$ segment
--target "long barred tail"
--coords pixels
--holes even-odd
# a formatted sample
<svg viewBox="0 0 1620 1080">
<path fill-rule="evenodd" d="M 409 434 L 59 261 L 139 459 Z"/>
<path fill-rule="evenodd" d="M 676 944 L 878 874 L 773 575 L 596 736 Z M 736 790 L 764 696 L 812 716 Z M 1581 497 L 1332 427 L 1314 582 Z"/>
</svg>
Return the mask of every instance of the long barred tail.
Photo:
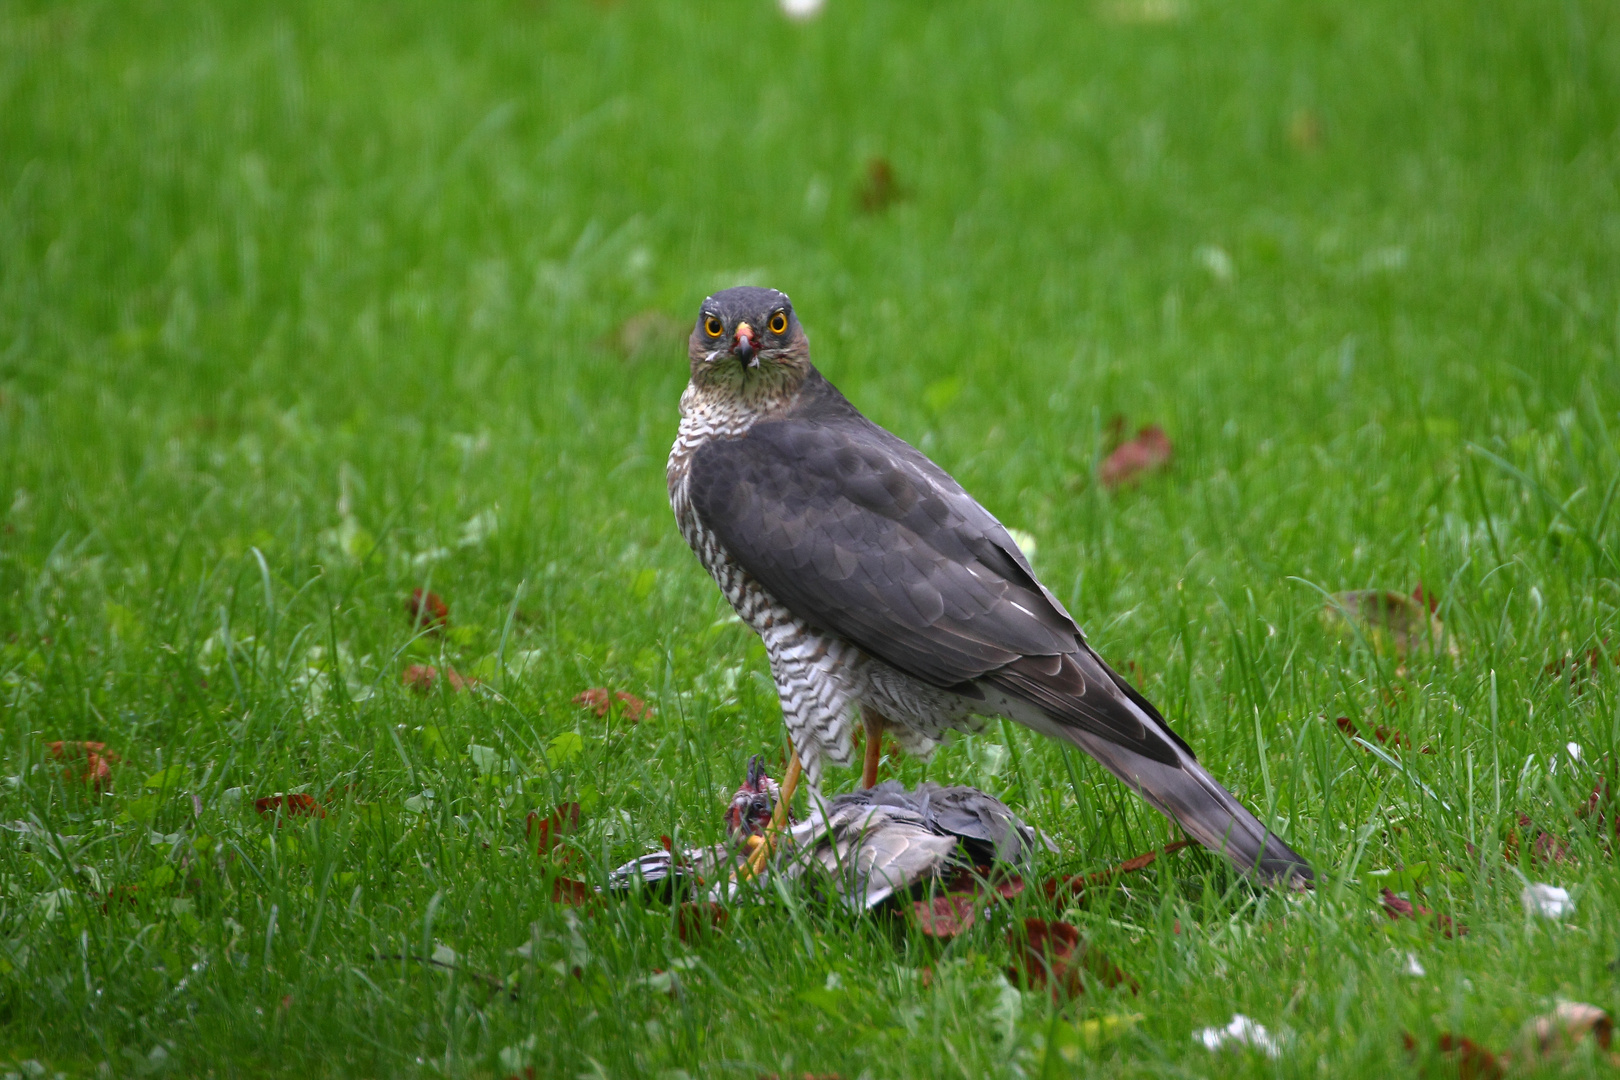
<svg viewBox="0 0 1620 1080">
<path fill-rule="evenodd" d="M 1064 735 L 1139 793 L 1149 803 L 1181 825 L 1183 829 L 1210 850 L 1225 854 L 1239 869 L 1253 873 L 1262 881 L 1306 888 L 1314 882 L 1314 873 L 1307 861 L 1267 828 L 1189 754 L 1180 751 L 1176 766 L 1154 761 L 1083 731 L 1069 731 Z"/>
<path fill-rule="evenodd" d="M 1022 658 L 990 674 L 979 686 L 1006 696 L 999 702 L 1012 719 L 1081 748 L 1206 847 L 1225 855 L 1241 870 L 1267 882 L 1309 888 L 1315 875 L 1307 861 L 1271 832 L 1197 761 L 1190 747 L 1171 730 L 1156 708 L 1082 643 L 1078 651 L 1060 656 Z"/>
</svg>

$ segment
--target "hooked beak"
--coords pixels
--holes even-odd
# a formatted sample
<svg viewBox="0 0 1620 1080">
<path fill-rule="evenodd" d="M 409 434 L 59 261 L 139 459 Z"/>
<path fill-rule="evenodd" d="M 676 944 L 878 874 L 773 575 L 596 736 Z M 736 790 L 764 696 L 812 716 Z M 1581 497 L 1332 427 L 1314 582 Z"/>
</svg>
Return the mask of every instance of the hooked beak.
<svg viewBox="0 0 1620 1080">
<path fill-rule="evenodd" d="M 756 358 L 757 349 L 753 337 L 754 332 L 748 323 L 742 321 L 736 328 L 732 351 L 738 356 L 747 367 L 756 367 L 758 362 Z"/>
</svg>

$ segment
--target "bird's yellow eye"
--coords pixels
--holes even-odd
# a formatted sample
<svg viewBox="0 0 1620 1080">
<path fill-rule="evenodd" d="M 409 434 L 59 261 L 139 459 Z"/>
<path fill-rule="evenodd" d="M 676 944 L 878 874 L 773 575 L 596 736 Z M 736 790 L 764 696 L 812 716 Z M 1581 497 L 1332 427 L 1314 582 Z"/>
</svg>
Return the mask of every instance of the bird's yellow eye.
<svg viewBox="0 0 1620 1080">
<path fill-rule="evenodd" d="M 775 334 L 783 334 L 787 328 L 788 322 L 785 313 L 781 311 L 777 311 L 771 315 L 768 324 L 768 329 Z"/>
<path fill-rule="evenodd" d="M 704 324 L 704 328 L 707 335 L 712 338 L 719 338 L 723 333 L 724 329 L 723 324 L 719 318 L 712 315 L 706 318 Z"/>
</svg>

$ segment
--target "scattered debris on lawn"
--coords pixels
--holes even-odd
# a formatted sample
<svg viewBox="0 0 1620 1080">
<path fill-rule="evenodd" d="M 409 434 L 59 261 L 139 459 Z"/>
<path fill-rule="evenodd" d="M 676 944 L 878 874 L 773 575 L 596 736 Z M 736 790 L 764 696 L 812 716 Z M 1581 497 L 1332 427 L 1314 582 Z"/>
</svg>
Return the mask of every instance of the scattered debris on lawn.
<svg viewBox="0 0 1620 1080">
<path fill-rule="evenodd" d="M 1282 1040 L 1272 1034 L 1262 1025 L 1241 1013 L 1234 1013 L 1230 1023 L 1223 1028 L 1207 1027 L 1194 1032 L 1194 1041 L 1199 1042 L 1212 1052 L 1227 1048 L 1253 1048 L 1269 1058 L 1276 1058 L 1281 1054 Z"/>
<path fill-rule="evenodd" d="M 868 213 L 879 213 L 904 197 L 904 193 L 898 182 L 892 165 L 885 157 L 877 156 L 869 159 L 866 165 L 864 180 L 857 193 L 858 200 L 862 210 Z"/>
<path fill-rule="evenodd" d="M 1379 743 L 1392 749 L 1410 748 L 1412 744 L 1408 736 L 1399 730 L 1379 724 L 1373 731 L 1373 739 Z M 1334 721 L 1337 729 L 1348 738 L 1354 740 L 1362 737 L 1360 730 L 1349 717 L 1341 716 Z M 1433 752 L 1431 747 L 1425 743 L 1418 752 L 1428 754 Z"/>
<path fill-rule="evenodd" d="M 262 817 L 276 819 L 278 827 L 287 819 L 295 817 L 305 817 L 324 818 L 326 814 L 325 808 L 310 794 L 278 795 L 256 799 L 254 804 L 256 812 Z"/>
<path fill-rule="evenodd" d="M 1098 468 L 1098 477 L 1104 487 L 1113 490 L 1139 482 L 1141 478 L 1151 472 L 1167 467 L 1173 455 L 1172 443 L 1162 427 L 1156 424 L 1141 427 L 1134 437 L 1113 449 Z"/>
<path fill-rule="evenodd" d="M 1521 892 L 1521 900 L 1527 915 L 1539 915 L 1550 919 L 1554 919 L 1574 913 L 1575 905 L 1566 889 L 1548 884 L 1533 882 L 1525 885 Z"/>
<path fill-rule="evenodd" d="M 596 892 L 584 882 L 564 877 L 559 877 L 554 880 L 551 902 L 575 906 L 581 906 L 596 898 Z"/>
<path fill-rule="evenodd" d="M 1383 654 L 1394 653 L 1401 661 L 1419 650 L 1435 650 L 1453 657 L 1461 655 L 1456 641 L 1448 636 L 1444 625 L 1431 609 L 1432 596 L 1420 585 L 1412 596 L 1389 590 L 1368 589 L 1337 593 L 1324 608 L 1323 616 L 1330 627 L 1343 631 L 1357 628 L 1376 652 Z"/>
<path fill-rule="evenodd" d="M 53 758 L 63 761 L 83 762 L 82 770 L 72 766 L 62 772 L 63 780 L 81 782 L 99 793 L 110 789 L 113 781 L 110 763 L 120 762 L 119 755 L 106 749 L 105 743 L 92 741 L 53 741 L 46 745 Z"/>
<path fill-rule="evenodd" d="M 1450 1032 L 1443 1032 L 1436 1038 L 1436 1049 L 1444 1056 L 1454 1062 L 1459 1080 L 1499 1080 L 1507 1063 L 1505 1057 L 1501 1057 L 1466 1037 L 1458 1036 Z M 1415 1060 L 1419 1053 L 1419 1041 L 1409 1032 L 1402 1032 L 1402 1041 L 1409 1055 Z"/>
<path fill-rule="evenodd" d="M 581 808 L 578 802 L 568 802 L 557 806 L 549 815 L 543 815 L 538 811 L 531 811 L 526 817 L 526 836 L 537 843 L 536 854 L 545 857 L 556 847 L 559 837 L 576 831 L 581 821 Z"/>
<path fill-rule="evenodd" d="M 1551 678 L 1560 678 L 1567 670 L 1569 685 L 1578 692 L 1584 691 L 1586 683 L 1595 675 L 1605 669 L 1620 666 L 1620 651 L 1611 655 L 1604 650 L 1592 646 L 1580 655 L 1570 652 L 1546 664 L 1542 673 Z"/>
<path fill-rule="evenodd" d="M 1087 888 L 1104 884 L 1119 876 L 1141 870 L 1151 865 L 1162 855 L 1168 856 L 1189 846 L 1191 841 L 1181 840 L 1167 845 L 1162 849 L 1156 849 L 1134 857 L 1112 867 L 1088 874 L 1076 875 L 1063 879 L 1050 879 L 1042 886 L 1049 900 L 1055 901 L 1066 895 L 1079 897 Z"/>
<path fill-rule="evenodd" d="M 440 634 L 449 624 L 449 611 L 447 605 L 438 594 L 418 588 L 412 592 L 405 605 L 407 614 L 411 621 L 412 631 L 423 631 L 430 634 Z"/>
<path fill-rule="evenodd" d="M 729 911 L 719 903 L 710 902 L 685 902 L 681 904 L 676 917 L 676 928 L 679 939 L 684 943 L 722 930 L 729 919 Z"/>
<path fill-rule="evenodd" d="M 1421 905 L 1415 905 L 1410 901 L 1401 897 L 1387 887 L 1381 891 L 1381 905 L 1387 917 L 1392 920 L 1408 919 L 1416 921 L 1430 920 L 1446 939 L 1464 935 L 1468 933 L 1467 927 L 1459 923 L 1455 923 L 1450 916 L 1442 913 L 1432 913 L 1429 908 Z"/>
<path fill-rule="evenodd" d="M 947 940 L 967 931 L 974 923 L 976 916 L 974 897 L 957 894 L 948 894 L 927 899 L 913 901 L 910 910 L 915 923 L 924 935 Z"/>
<path fill-rule="evenodd" d="M 419 694 L 426 695 L 432 691 L 439 677 L 439 671 L 431 665 L 414 664 L 407 667 L 402 674 L 402 684 Z M 479 680 L 462 676 L 454 668 L 446 667 L 446 679 L 453 692 L 460 692 L 475 688 Z"/>
<path fill-rule="evenodd" d="M 589 710 L 599 717 L 605 717 L 618 706 L 617 713 L 634 724 L 653 716 L 653 710 L 641 699 L 625 691 L 612 691 L 598 687 L 585 690 L 573 698 L 573 703 Z"/>
<path fill-rule="evenodd" d="M 1066 922 L 1028 918 L 1008 930 L 1008 942 L 1014 951 L 1014 961 L 1006 974 L 1015 985 L 1033 989 L 1049 988 L 1055 1000 L 1078 996 L 1084 993 L 1083 971 L 1110 989 L 1124 986 L 1133 994 L 1140 992 L 1137 981 L 1112 962 L 1107 956 L 1084 940 L 1077 928 Z"/>
</svg>

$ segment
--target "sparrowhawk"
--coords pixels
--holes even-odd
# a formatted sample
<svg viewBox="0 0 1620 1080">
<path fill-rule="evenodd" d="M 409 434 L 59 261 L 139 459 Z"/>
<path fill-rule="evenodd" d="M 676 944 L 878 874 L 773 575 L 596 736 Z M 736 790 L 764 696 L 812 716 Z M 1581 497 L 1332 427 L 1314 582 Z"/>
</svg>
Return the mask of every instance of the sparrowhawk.
<svg viewBox="0 0 1620 1080">
<path fill-rule="evenodd" d="M 952 730 L 972 731 L 998 715 L 1081 748 L 1203 844 L 1263 880 L 1307 884 L 1312 869 L 1207 772 L 1154 706 L 1090 649 L 1072 617 L 1038 578 L 1007 530 L 935 462 L 862 415 L 810 362 L 808 341 L 787 296 L 772 289 L 738 286 L 705 299 L 689 341 L 690 381 L 681 398 L 681 425 L 666 468 L 670 499 L 682 534 L 738 614 L 763 640 L 789 733 L 812 785 L 818 785 L 823 761 L 849 762 L 854 715 L 882 723 L 905 751 L 926 755 Z"/>
</svg>

